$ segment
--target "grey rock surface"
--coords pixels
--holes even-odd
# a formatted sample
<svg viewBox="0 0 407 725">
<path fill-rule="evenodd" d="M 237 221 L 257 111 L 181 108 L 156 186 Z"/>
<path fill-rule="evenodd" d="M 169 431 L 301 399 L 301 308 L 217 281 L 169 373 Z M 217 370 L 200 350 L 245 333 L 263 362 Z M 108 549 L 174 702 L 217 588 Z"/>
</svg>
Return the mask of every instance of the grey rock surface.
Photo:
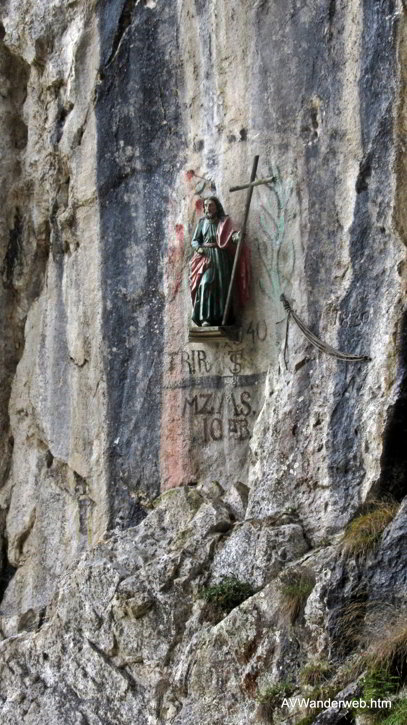
<svg viewBox="0 0 407 725">
<path fill-rule="evenodd" d="M 224 562 L 229 554 L 222 542 L 226 527 L 234 527 L 226 515 L 221 500 L 210 501 L 193 491 L 183 488 L 166 493 L 155 508 L 139 526 L 108 537 L 91 552 L 82 556 L 78 563 L 64 578 L 44 621 L 31 632 L 9 637 L 1 645 L 0 688 L 1 714 L 10 724 L 18 722 L 22 715 L 30 722 L 52 723 L 57 721 L 78 722 L 81 717 L 95 723 L 136 721 L 142 723 L 168 722 L 187 723 L 193 718 L 203 723 L 221 722 L 227 707 L 231 722 L 251 721 L 255 708 L 255 683 L 262 675 L 266 661 L 272 667 L 284 646 L 286 657 L 294 645 L 287 630 L 279 628 L 278 595 L 271 583 L 215 624 L 206 620 L 202 588 L 216 573 L 217 551 L 222 550 Z M 249 580 L 251 571 L 249 562 L 248 571 L 239 572 L 243 579 Z M 15 671 L 25 673 L 23 680 L 12 675 Z"/>
<path fill-rule="evenodd" d="M 328 681 L 331 692 L 352 692 L 362 673 L 351 669 L 349 658 L 362 653 L 379 612 L 394 621 L 404 611 L 407 468 L 406 202 L 406 7 L 402 0 L 290 0 L 286 2 L 211 0 L 5 0 L 0 7 L 0 316 L 3 332 L 0 343 L 0 715 L 7 725 L 245 724 L 260 721 L 265 692 L 283 693 L 287 680 L 294 696 L 304 694 L 304 666 L 327 660 L 335 672 Z M 188 279 L 191 238 L 206 195 L 216 192 L 235 221 L 242 221 L 246 192 L 229 193 L 230 185 L 248 180 L 254 154 L 260 154 L 259 176 L 274 176 L 273 186 L 255 187 L 247 228 L 253 276 L 250 303 L 238 314 L 239 338 L 188 343 L 191 307 Z M 350 556 L 343 551 L 344 530 L 366 501 L 391 496 L 402 505 L 370 551 Z M 204 602 L 203 591 L 231 576 L 252 585 L 255 594 L 223 616 Z M 343 362 L 314 349 L 291 319 L 288 329 L 280 295 L 285 293 L 302 319 L 324 342 L 346 352 L 369 355 L 370 363 Z M 299 597 L 293 618 L 284 584 L 304 569 L 312 573 L 314 584 Z M 282 708 L 277 696 L 272 717 L 276 725 L 304 718 L 304 707 Z M 340 722 L 340 713 L 319 713 L 316 722 Z M 354 610 L 358 632 L 350 637 L 346 627 Z"/>
</svg>

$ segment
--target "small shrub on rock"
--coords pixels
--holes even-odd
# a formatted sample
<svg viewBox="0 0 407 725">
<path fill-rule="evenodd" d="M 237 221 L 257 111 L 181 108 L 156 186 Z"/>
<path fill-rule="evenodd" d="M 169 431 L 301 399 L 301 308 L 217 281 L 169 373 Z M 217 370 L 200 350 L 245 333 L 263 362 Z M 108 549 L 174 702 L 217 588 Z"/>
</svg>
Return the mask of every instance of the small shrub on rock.
<svg viewBox="0 0 407 725">
<path fill-rule="evenodd" d="M 325 682 L 316 686 L 309 692 L 306 694 L 309 696 L 310 700 L 321 701 L 329 700 L 334 698 L 337 692 L 337 687 L 329 682 Z"/>
<path fill-rule="evenodd" d="M 255 592 L 249 583 L 239 581 L 237 577 L 224 577 L 220 582 L 211 586 L 204 588 L 201 593 L 202 598 L 209 604 L 224 613 L 228 613 L 248 598 L 252 596 Z"/>
<path fill-rule="evenodd" d="M 281 610 L 289 619 L 293 623 L 297 618 L 303 609 L 308 597 L 315 585 L 315 578 L 313 572 L 305 567 L 288 569 L 280 577 Z"/>
<path fill-rule="evenodd" d="M 289 697 L 294 693 L 294 687 L 292 683 L 284 681 L 286 682 L 277 683 L 268 687 L 264 690 L 259 692 L 257 696 L 258 707 L 256 713 L 256 719 L 265 723 L 273 723 L 273 713 L 277 708 L 281 708 L 283 699 Z"/>
<path fill-rule="evenodd" d="M 400 686 L 400 677 L 397 675 L 393 675 L 387 668 L 374 667 L 369 668 L 363 680 L 363 696 L 366 701 L 385 699 L 388 695 L 397 691 Z"/>
</svg>

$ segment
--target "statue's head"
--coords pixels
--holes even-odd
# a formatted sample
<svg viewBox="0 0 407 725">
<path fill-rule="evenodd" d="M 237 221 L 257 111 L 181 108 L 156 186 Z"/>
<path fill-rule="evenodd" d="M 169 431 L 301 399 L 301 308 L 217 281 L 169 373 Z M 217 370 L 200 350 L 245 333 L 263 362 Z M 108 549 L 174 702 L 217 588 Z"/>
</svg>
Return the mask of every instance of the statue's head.
<svg viewBox="0 0 407 725">
<path fill-rule="evenodd" d="M 206 197 L 204 201 L 204 210 L 206 218 L 211 219 L 217 218 L 221 219 L 225 217 L 225 213 L 222 205 L 218 198 L 214 196 Z"/>
</svg>

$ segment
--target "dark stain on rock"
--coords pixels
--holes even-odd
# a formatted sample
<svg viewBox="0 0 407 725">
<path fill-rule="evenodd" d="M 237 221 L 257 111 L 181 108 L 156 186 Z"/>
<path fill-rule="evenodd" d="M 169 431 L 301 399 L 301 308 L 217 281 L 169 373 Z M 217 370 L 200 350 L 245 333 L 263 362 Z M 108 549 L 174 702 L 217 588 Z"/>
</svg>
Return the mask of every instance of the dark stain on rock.
<svg viewBox="0 0 407 725">
<path fill-rule="evenodd" d="M 13 135 L 14 147 L 17 151 L 21 151 L 26 147 L 28 138 L 28 129 L 26 124 L 20 116 L 16 115 L 13 120 L 12 135 Z"/>
<path fill-rule="evenodd" d="M 255 670 L 245 674 L 242 681 L 242 686 L 241 684 L 243 690 L 249 697 L 254 698 L 258 690 L 257 681 L 260 674 L 259 670 Z"/>
<path fill-rule="evenodd" d="M 331 41 L 333 37 L 333 26 L 336 10 L 336 0 L 330 0 L 328 12 L 328 40 Z"/>
<path fill-rule="evenodd" d="M 321 120 L 320 107 L 324 107 L 328 125 L 342 94 L 343 77 L 338 57 L 343 50 L 343 38 L 339 37 L 335 42 L 333 53 L 325 41 L 326 31 L 330 16 L 327 8 L 323 14 L 317 13 L 306 23 L 296 17 L 293 27 L 294 44 L 299 46 L 305 42 L 309 50 L 298 80 L 298 91 L 305 109 L 302 116 L 301 133 L 305 146 L 304 150 L 308 182 L 309 235 L 305 258 L 306 285 L 310 291 L 308 302 L 308 322 L 318 336 L 321 316 L 320 300 L 331 285 L 333 271 L 331 261 L 335 253 L 334 242 L 338 230 L 336 204 L 337 166 L 335 162 L 336 140 L 326 137 L 322 143 L 320 138 L 321 128 Z M 308 97 L 308 104 L 303 103 Z"/>
<path fill-rule="evenodd" d="M 311 102 L 309 106 L 305 111 L 301 127 L 301 136 L 304 142 L 310 144 L 318 141 L 320 121 L 320 115 L 318 107 L 315 102 Z"/>
<path fill-rule="evenodd" d="M 15 211 L 13 228 L 9 230 L 9 239 L 6 252 L 1 270 L 4 284 L 8 287 L 12 286 L 14 273 L 16 266 L 20 259 L 22 251 L 23 225 L 23 219 L 19 208 L 17 207 Z"/>
<path fill-rule="evenodd" d="M 99 6 L 99 24 L 102 48 L 110 47 L 102 72 L 103 80 L 100 84 L 96 106 L 98 157 L 97 183 L 99 192 L 102 251 L 102 264 L 104 359 L 107 380 L 108 464 L 110 482 L 111 526 L 120 518 L 122 527 L 133 525 L 144 515 L 134 502 L 134 490 L 141 489 L 149 496 L 158 495 L 160 483 L 159 457 L 160 447 L 161 385 L 164 332 L 163 267 L 159 260 L 167 257 L 167 212 L 177 164 L 184 142 L 178 92 L 183 80 L 179 76 L 177 14 L 172 4 L 161 4 L 154 13 L 147 6 L 120 2 L 117 8 L 108 0 L 103 0 Z"/>
<path fill-rule="evenodd" d="M 62 277 L 63 271 L 63 266 L 64 244 L 58 220 L 59 203 L 57 198 L 55 198 L 52 206 L 50 218 L 50 246 L 53 260 L 60 277 Z"/>
<path fill-rule="evenodd" d="M 71 111 L 73 106 L 71 105 L 67 107 L 61 106 L 59 109 L 56 120 L 54 130 L 52 136 L 51 141 L 54 145 L 58 144 L 62 137 L 64 127 L 66 119 Z"/>
</svg>

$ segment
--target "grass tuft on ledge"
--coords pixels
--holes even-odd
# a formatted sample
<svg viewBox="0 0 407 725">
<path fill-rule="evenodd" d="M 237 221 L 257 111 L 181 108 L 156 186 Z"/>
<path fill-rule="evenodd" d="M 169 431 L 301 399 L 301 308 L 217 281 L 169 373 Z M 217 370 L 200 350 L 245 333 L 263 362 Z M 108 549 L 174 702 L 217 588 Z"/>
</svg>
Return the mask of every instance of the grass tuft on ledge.
<svg viewBox="0 0 407 725">
<path fill-rule="evenodd" d="M 351 521 L 346 528 L 343 540 L 343 549 L 345 553 L 350 555 L 365 554 L 372 550 L 376 545 L 380 539 L 384 531 L 396 515 L 400 504 L 391 500 L 386 501 L 375 501 L 370 504 L 367 511 L 359 514 L 356 518 Z"/>
<path fill-rule="evenodd" d="M 403 680 L 407 679 L 407 620 L 405 616 L 405 612 L 400 612 L 399 616 L 390 622 L 376 620 L 376 631 L 372 636 L 372 640 L 368 646 L 366 653 L 366 658 L 370 667 L 388 671 L 397 674 L 403 678 Z"/>
<path fill-rule="evenodd" d="M 303 685 L 316 686 L 328 681 L 333 674 L 333 667 L 328 661 L 318 661 L 316 662 L 311 662 L 304 666 L 300 673 L 300 683 Z"/>
<path fill-rule="evenodd" d="M 315 577 L 312 571 L 304 566 L 297 568 L 292 568 L 288 569 L 281 574 L 279 585 L 281 601 L 281 611 L 289 620 L 292 624 L 296 620 L 302 611 L 309 596 L 315 585 Z"/>
</svg>

